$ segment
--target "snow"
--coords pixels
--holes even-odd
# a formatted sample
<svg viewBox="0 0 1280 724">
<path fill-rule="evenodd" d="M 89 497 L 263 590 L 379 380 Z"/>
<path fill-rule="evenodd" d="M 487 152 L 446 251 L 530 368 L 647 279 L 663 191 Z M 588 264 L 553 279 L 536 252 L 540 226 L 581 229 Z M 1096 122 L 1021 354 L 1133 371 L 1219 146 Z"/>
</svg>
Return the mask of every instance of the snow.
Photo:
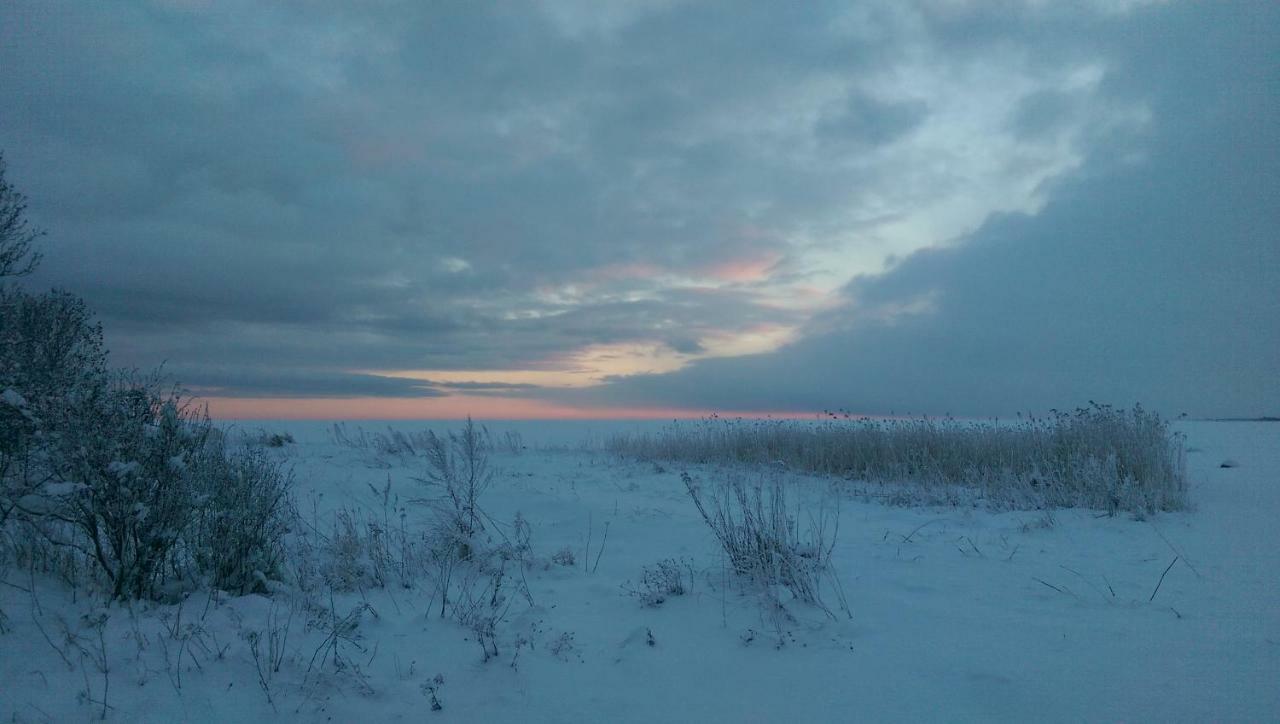
<svg viewBox="0 0 1280 724">
<path fill-rule="evenodd" d="M 52 482 L 46 483 L 43 487 L 43 494 L 52 497 L 63 497 L 75 494 L 87 488 L 84 484 L 63 482 L 59 483 Z"/>
<path fill-rule="evenodd" d="M 280 672 L 269 672 L 272 702 L 268 704 L 252 654 L 253 631 L 265 657 L 270 630 L 289 616 L 289 597 L 191 595 L 181 606 L 146 603 L 105 607 L 55 580 L 10 572 L 0 594 L 8 631 L 0 635 L 0 720 L 73 721 L 97 718 L 106 685 L 109 721 L 563 721 L 1138 720 L 1151 721 L 1276 720 L 1280 710 L 1280 549 L 1273 529 L 1280 510 L 1280 424 L 1235 422 L 1180 423 L 1188 438 L 1194 510 L 1140 521 L 1083 511 L 993 513 L 975 508 L 889 507 L 841 488 L 840 531 L 834 558 L 853 613 L 850 620 L 789 603 L 794 619 L 777 628 L 751 587 L 733 579 L 679 479 L 682 469 L 707 482 L 717 470 L 621 461 L 577 444 L 638 423 L 517 424 L 528 450 L 494 456 L 500 473 L 482 501 L 493 518 L 510 522 L 518 511 L 532 525 L 532 551 L 548 564 L 524 571 L 534 605 L 518 598 L 497 630 L 500 657 L 486 663 L 471 631 L 437 615 L 431 583 L 333 595 L 337 617 L 361 609 L 355 642 L 342 642 L 338 652 L 361 671 L 306 670 L 326 636 L 319 616 L 295 610 Z M 341 506 L 381 511 L 374 488 L 388 484 L 402 501 L 423 496 L 423 461 L 336 446 L 318 424 L 277 423 L 299 441 L 274 452 L 295 466 L 300 509 L 320 522 Z M 628 593 L 648 567 L 670 557 L 695 571 L 691 591 L 650 608 Z M 795 478 L 795 495 L 812 501 L 826 494 L 832 480 Z M 71 630 L 81 647 L 56 652 L 36 624 L 57 644 Z M 408 523 L 425 525 L 429 507 L 408 505 Z M 576 554 L 572 568 L 549 562 L 565 546 Z M 93 612 L 106 614 L 99 639 Z"/>
<path fill-rule="evenodd" d="M 136 461 L 113 461 L 107 464 L 107 471 L 112 474 L 120 478 L 123 478 L 134 473 L 140 468 L 140 464 Z"/>
<path fill-rule="evenodd" d="M 11 388 L 6 388 L 0 395 L 0 402 L 3 402 L 13 407 L 21 409 L 26 407 L 28 403 L 24 397 L 18 392 Z"/>
</svg>

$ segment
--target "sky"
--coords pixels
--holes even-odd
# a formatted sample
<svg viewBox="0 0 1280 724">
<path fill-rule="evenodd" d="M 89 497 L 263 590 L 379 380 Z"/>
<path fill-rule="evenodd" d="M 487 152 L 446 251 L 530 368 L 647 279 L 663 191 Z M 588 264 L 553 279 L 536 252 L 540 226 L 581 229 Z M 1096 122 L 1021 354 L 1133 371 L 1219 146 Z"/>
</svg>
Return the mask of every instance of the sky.
<svg viewBox="0 0 1280 724">
<path fill-rule="evenodd" d="M 662 0 L 486 3 L 190 0 L 102 3 L 16 0 L 0 4 L 0 135 L 9 180 L 28 196 L 30 219 L 45 230 L 43 266 L 23 283 L 81 294 L 100 315 L 115 365 L 165 369 L 221 417 L 396 418 L 664 417 L 721 414 L 803 415 L 837 408 L 859 414 L 1009 415 L 1103 402 L 1200 417 L 1280 414 L 1280 7 L 1277 3 L 972 1 L 771 3 Z"/>
</svg>

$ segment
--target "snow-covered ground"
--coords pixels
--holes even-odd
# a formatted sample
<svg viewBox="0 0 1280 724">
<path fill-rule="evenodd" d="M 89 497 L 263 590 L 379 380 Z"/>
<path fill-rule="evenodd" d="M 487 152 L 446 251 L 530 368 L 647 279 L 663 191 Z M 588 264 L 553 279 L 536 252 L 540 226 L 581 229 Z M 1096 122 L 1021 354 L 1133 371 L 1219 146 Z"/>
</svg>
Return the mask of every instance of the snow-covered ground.
<svg viewBox="0 0 1280 724">
<path fill-rule="evenodd" d="M 8 631 L 0 635 L 0 720 L 75 721 L 105 716 L 111 721 L 677 721 L 1030 720 L 1219 721 L 1280 720 L 1280 423 L 1180 423 L 1187 435 L 1194 510 L 1141 521 L 1077 511 L 991 513 L 977 509 L 888 507 L 835 484 L 841 507 L 835 562 L 853 615 L 833 618 L 792 601 L 789 620 L 766 614 L 757 591 L 728 575 L 716 544 L 685 492 L 680 472 L 711 481 L 717 470 L 623 461 L 576 445 L 630 424 L 517 425 L 530 450 L 494 456 L 500 472 L 482 502 L 494 519 L 510 522 L 518 511 L 531 526 L 532 565 L 522 572 L 530 596 L 515 595 L 496 633 L 499 656 L 486 662 L 472 631 L 440 615 L 433 582 L 313 596 L 309 606 L 282 592 L 270 598 L 194 595 L 180 605 L 104 606 L 50 578 L 9 572 L 0 594 Z M 403 501 L 424 497 L 422 460 L 342 447 L 318 424 L 276 423 L 263 427 L 291 430 L 299 441 L 279 451 L 294 467 L 302 516 L 324 529 L 336 509 L 355 508 L 381 520 L 383 485 Z M 661 559 L 674 559 L 693 574 L 690 590 L 653 608 L 627 592 Z M 359 610 L 358 625 L 336 643 L 346 669 L 336 670 L 324 642 L 333 620 Z M 800 499 L 826 496 L 833 481 L 805 477 L 793 483 Z M 281 645 L 280 667 L 254 665 L 254 631 L 261 660 L 270 658 L 271 630 Z M 430 507 L 407 502 L 406 526 L 425 528 Z M 571 567 L 550 560 L 565 547 L 575 554 Z"/>
</svg>

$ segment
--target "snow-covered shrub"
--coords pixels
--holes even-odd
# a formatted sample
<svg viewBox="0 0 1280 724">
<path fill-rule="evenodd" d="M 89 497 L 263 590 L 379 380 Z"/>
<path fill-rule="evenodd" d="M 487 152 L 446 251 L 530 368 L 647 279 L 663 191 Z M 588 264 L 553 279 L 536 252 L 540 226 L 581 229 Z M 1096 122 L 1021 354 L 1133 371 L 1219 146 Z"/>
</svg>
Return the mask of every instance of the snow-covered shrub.
<svg viewBox="0 0 1280 724">
<path fill-rule="evenodd" d="M 320 569 L 326 583 L 332 590 L 349 591 L 373 587 L 384 587 L 391 567 L 390 556 L 390 547 L 386 532 L 375 522 L 367 521 L 360 512 L 349 509 L 340 509 L 334 513 L 332 527 L 322 547 L 323 559 Z"/>
<path fill-rule="evenodd" d="M 438 596 L 440 602 L 439 615 L 442 619 L 446 614 L 450 602 L 454 576 L 463 562 L 463 554 L 470 556 L 472 551 L 470 541 L 461 539 L 456 527 L 450 521 L 437 519 L 428 535 L 427 559 L 434 579 L 435 591 L 433 599 Z"/>
<path fill-rule="evenodd" d="M 799 506 L 792 508 L 788 502 L 785 482 L 777 474 L 748 481 L 744 475 L 730 474 L 724 477 L 710 490 L 705 490 L 686 472 L 680 476 L 700 514 L 719 542 L 733 571 L 765 587 L 781 586 L 801 601 L 821 608 L 834 617 L 822 601 L 821 590 L 824 576 L 836 584 L 831 559 L 838 531 L 838 512 L 824 508 L 805 510 Z"/>
<path fill-rule="evenodd" d="M 394 584 L 410 589 L 426 571 L 430 556 L 431 540 L 422 531 L 410 530 L 406 520 L 407 512 L 393 493 L 389 479 L 384 487 L 369 486 L 380 504 L 380 508 L 344 507 L 333 512 L 331 525 L 317 524 L 314 530 L 307 530 L 294 545 L 294 566 L 301 564 L 304 569 L 298 581 L 301 588 L 310 589 L 309 579 L 312 574 L 319 575 L 330 590 L 346 591 L 387 587 Z"/>
<path fill-rule="evenodd" d="M 240 593 L 267 592 L 269 580 L 280 580 L 285 556 L 285 537 L 294 527 L 297 517 L 291 494 L 292 475 L 262 451 L 248 447 L 229 449 L 220 437 L 206 440 L 205 447 L 194 461 L 195 493 L 199 512 L 187 542 L 196 567 L 214 588 Z"/>
<path fill-rule="evenodd" d="M 608 448 L 622 455 L 652 460 L 672 460 L 693 463 L 783 465 L 789 470 L 826 474 L 875 483 L 908 483 L 922 487 L 961 486 L 977 491 L 989 504 L 1003 508 L 1082 507 L 1139 513 L 1181 509 L 1188 504 L 1183 438 L 1162 417 L 1139 406 L 1126 410 L 1096 403 L 1069 413 L 1055 411 L 1048 418 L 1023 418 L 1010 423 L 926 419 L 914 420 L 833 419 L 817 421 L 707 419 L 699 422 L 676 424 L 659 433 L 616 436 L 607 442 Z"/>
<path fill-rule="evenodd" d="M 316 631 L 323 635 L 323 640 L 310 656 L 304 679 L 304 688 L 309 690 L 319 687 L 332 688 L 344 681 L 353 683 L 364 696 L 372 695 L 374 691 L 358 660 L 369 652 L 362 643 L 363 637 L 359 629 L 366 614 L 378 615 L 371 605 L 365 602 L 355 605 L 346 615 L 339 615 L 337 607 L 331 597 L 328 605 L 313 610 L 306 626 L 307 632 Z"/>
<path fill-rule="evenodd" d="M 486 545 L 481 545 L 474 539 L 464 538 L 453 523 L 446 519 L 437 519 L 427 538 L 426 558 L 429 563 L 435 589 L 431 600 L 439 600 L 439 617 L 449 616 L 466 626 L 475 628 L 486 615 L 492 617 L 494 625 L 505 619 L 511 600 L 506 591 L 514 590 L 530 601 L 530 595 L 522 573 L 532 560 L 527 537 L 522 540 L 510 539 L 494 544 L 493 540 L 486 540 Z M 520 575 L 520 581 L 509 584 L 504 583 L 510 574 L 509 568 Z M 488 609 L 481 605 L 485 601 L 490 602 Z M 498 616 L 499 603 L 503 604 Z"/>
<path fill-rule="evenodd" d="M 425 454 L 428 465 L 425 477 L 418 481 L 440 490 L 435 506 L 442 518 L 455 529 L 459 542 L 465 547 L 479 533 L 485 529 L 485 521 L 488 517 L 480 506 L 480 497 L 492 482 L 493 473 L 489 466 L 490 443 L 487 436 L 469 417 L 459 433 L 450 432 L 442 437 L 428 431 L 425 437 Z M 463 551 L 462 559 L 468 558 L 470 553 Z"/>
<path fill-rule="evenodd" d="M 241 634 L 248 644 L 260 687 L 263 691 L 269 705 L 276 710 L 273 694 L 273 683 L 285 663 L 287 652 L 287 646 L 294 615 L 294 608 L 291 602 L 288 606 L 287 616 L 282 617 L 274 601 L 267 613 L 262 629 L 250 628 Z"/>
<path fill-rule="evenodd" d="M 102 383 L 107 375 L 102 329 L 83 300 L 69 293 L 58 291 L 34 294 L 11 288 L 0 288 L 0 377 L 6 390 L 18 391 L 31 405 L 63 397 L 70 391 Z"/>
<path fill-rule="evenodd" d="M 11 388 L 6 388 L 0 396 L 0 530 L 8 522 L 11 516 L 38 515 L 43 507 L 47 478 L 43 475 L 39 459 L 39 446 L 33 435 L 34 430 L 33 423 L 25 398 Z"/>
<path fill-rule="evenodd" d="M 3 179 L 4 165 L 0 156 L 0 532 L 10 552 L 28 566 L 53 566 L 74 581 L 88 562 L 95 566 L 115 598 L 154 596 L 167 584 L 207 578 L 217 586 L 247 590 L 274 573 L 285 517 L 288 482 L 275 465 L 260 455 L 226 450 L 220 432 L 174 390 L 165 390 L 157 379 L 109 372 L 102 330 L 84 300 L 62 291 L 33 294 L 3 284 L 3 277 L 26 274 L 39 258 L 30 244 L 39 234 L 25 225 L 25 199 Z"/>
<path fill-rule="evenodd" d="M 468 418 L 461 431 L 441 436 L 427 431 L 422 448 L 428 465 L 425 477 L 417 480 L 438 490 L 438 494 L 432 502 L 436 515 L 428 536 L 427 555 L 435 580 L 433 602 L 438 596 L 441 617 L 447 614 L 472 631 L 483 650 L 485 662 L 498 655 L 497 627 L 507 619 L 516 592 L 532 603 L 531 595 L 523 574 L 533 559 L 530 541 L 532 531 L 527 521 L 518 512 L 510 527 L 511 535 L 480 506 L 480 498 L 495 476 L 489 465 L 492 442 L 488 432 Z M 520 574 L 519 581 L 509 580 L 514 571 Z"/>
<path fill-rule="evenodd" d="M 687 564 L 682 564 L 674 559 L 669 558 L 659 561 L 656 565 L 643 567 L 642 574 L 639 583 L 635 585 L 629 584 L 623 588 L 628 594 L 638 599 L 644 605 L 650 607 L 660 607 L 668 598 L 686 595 L 688 588 L 686 581 L 686 571 L 690 584 L 692 580 L 692 572 Z"/>
<path fill-rule="evenodd" d="M 483 660 L 486 662 L 499 655 L 498 636 L 498 626 L 506 621 L 515 600 L 514 593 L 522 593 L 527 599 L 528 593 L 522 581 L 510 580 L 505 559 L 499 559 L 499 566 L 491 571 L 484 566 L 472 565 L 466 569 L 449 601 L 451 618 L 470 629 L 483 651 Z"/>
<path fill-rule="evenodd" d="M 0 526 L 14 514 L 40 518 L 46 511 L 49 496 L 67 492 L 54 477 L 49 465 L 48 448 L 50 440 L 65 428 L 75 404 L 100 394 L 108 382 L 101 329 L 82 300 L 64 292 L 36 294 L 0 287 Z"/>
<path fill-rule="evenodd" d="M 190 409 L 176 394 L 161 394 L 153 384 L 122 378 L 90 399 L 79 402 L 51 449 L 51 464 L 59 481 L 79 486 L 77 491 L 60 499 L 52 516 L 70 526 L 59 526 L 60 543 L 72 546 L 82 543 L 102 570 L 114 598 L 153 596 L 162 583 L 190 578 L 191 573 L 182 566 L 183 537 L 198 518 L 202 492 L 193 473 L 205 455 L 211 427 L 207 419 Z"/>
<path fill-rule="evenodd" d="M 254 444 L 266 447 L 275 448 L 282 448 L 286 445 L 294 444 L 295 440 L 291 434 L 287 432 L 274 433 L 263 430 L 259 430 L 251 439 Z"/>
<path fill-rule="evenodd" d="M 114 597 L 153 596 L 165 583 L 189 584 L 200 577 L 219 587 L 241 591 L 262 589 L 263 579 L 275 575 L 288 512 L 288 481 L 274 462 L 253 451 L 228 448 L 219 431 L 173 389 L 166 389 L 157 379 L 109 372 L 100 328 L 82 299 L 58 291 L 39 295 L 0 288 L 0 526 L 20 523 L 26 527 L 22 557 L 30 565 L 56 560 L 64 575 L 88 560 L 98 568 Z"/>
</svg>

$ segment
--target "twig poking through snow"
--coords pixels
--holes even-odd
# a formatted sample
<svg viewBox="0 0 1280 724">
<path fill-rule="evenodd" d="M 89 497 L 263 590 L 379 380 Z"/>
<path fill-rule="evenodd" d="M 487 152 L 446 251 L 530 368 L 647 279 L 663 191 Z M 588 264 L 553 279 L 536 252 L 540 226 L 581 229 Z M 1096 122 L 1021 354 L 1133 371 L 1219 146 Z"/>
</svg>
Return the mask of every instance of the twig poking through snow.
<svg viewBox="0 0 1280 724">
<path fill-rule="evenodd" d="M 1161 576 L 1149 599 L 1149 603 L 1153 601 L 1168 572 L 1179 559 L 1176 555 L 1175 557 L 1164 571 Z"/>
<path fill-rule="evenodd" d="M 1064 565 L 1060 565 L 1059 567 L 1077 576 L 1096 592 L 1105 600 L 1110 601 L 1106 595 L 1098 587 L 1082 574 L 1075 570 Z M 1114 599 L 1114 592 L 1112 589 L 1111 596 Z M 1110 588 L 1109 582 L 1107 587 Z"/>
<path fill-rule="evenodd" d="M 1182 559 L 1182 560 L 1198 579 L 1202 578 L 1198 571 L 1187 558 L 1182 551 L 1175 547 L 1156 525 L 1153 521 L 1148 521 L 1153 529 L 1157 534 L 1166 544 L 1175 555 Z"/>
<path fill-rule="evenodd" d="M 1054 585 L 1036 577 L 1031 577 L 1036 581 L 1050 588 L 1066 595 L 1078 598 L 1075 594 L 1064 588 Z"/>
<path fill-rule="evenodd" d="M 593 567 L 590 572 L 594 575 L 598 569 L 601 557 L 602 557 L 604 548 L 606 543 L 610 525 L 610 521 L 606 521 L 602 538 Z"/>
<path fill-rule="evenodd" d="M 933 523 L 937 522 L 942 519 L 936 519 L 925 522 L 917 527 L 908 535 L 903 537 L 903 543 L 909 543 L 912 537 L 921 530 L 925 527 Z"/>
<path fill-rule="evenodd" d="M 970 537 L 966 536 L 965 535 L 965 539 L 973 549 L 980 557 L 985 558 L 985 555 L 981 551 L 976 545 Z"/>
</svg>

